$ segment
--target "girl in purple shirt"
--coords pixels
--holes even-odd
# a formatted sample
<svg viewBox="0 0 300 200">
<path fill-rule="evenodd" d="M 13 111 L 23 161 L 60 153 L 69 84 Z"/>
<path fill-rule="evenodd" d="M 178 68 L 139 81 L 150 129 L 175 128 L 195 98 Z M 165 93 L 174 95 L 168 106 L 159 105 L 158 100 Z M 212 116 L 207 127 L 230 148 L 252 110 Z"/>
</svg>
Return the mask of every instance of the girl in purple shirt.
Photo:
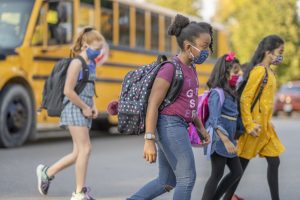
<svg viewBox="0 0 300 200">
<path fill-rule="evenodd" d="M 179 46 L 181 50 L 178 56 L 173 58 L 174 62 L 180 63 L 183 73 L 184 81 L 181 92 L 175 102 L 159 112 L 159 107 L 166 96 L 172 81 L 174 67 L 169 64 L 165 64 L 160 70 L 154 82 L 149 99 L 146 117 L 146 128 L 144 150 L 144 158 L 151 163 L 155 162 L 158 155 L 159 169 L 158 177 L 144 186 L 127 200 L 148 200 L 156 198 L 158 196 L 175 188 L 173 200 L 189 200 L 195 183 L 196 175 L 194 157 L 187 130 L 188 123 L 193 122 L 205 138 L 205 142 L 209 143 L 210 138 L 208 134 L 197 116 L 198 96 L 198 89 L 199 87 L 197 73 L 195 68 L 195 64 L 202 64 L 207 58 L 212 48 L 212 28 L 210 24 L 204 23 L 189 22 L 189 19 L 181 15 L 176 15 L 174 22 L 169 27 L 168 34 L 176 37 Z"/>
</svg>

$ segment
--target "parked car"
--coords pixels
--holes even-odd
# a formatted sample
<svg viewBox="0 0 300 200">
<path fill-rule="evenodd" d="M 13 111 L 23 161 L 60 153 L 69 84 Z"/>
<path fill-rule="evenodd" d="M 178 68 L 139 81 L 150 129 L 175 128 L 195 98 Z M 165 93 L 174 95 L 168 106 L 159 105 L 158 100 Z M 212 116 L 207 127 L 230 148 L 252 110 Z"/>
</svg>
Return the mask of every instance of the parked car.
<svg viewBox="0 0 300 200">
<path fill-rule="evenodd" d="M 279 112 L 283 112 L 287 114 L 289 116 L 294 112 L 299 112 L 300 110 L 300 81 L 292 81 L 294 82 L 289 82 L 281 86 L 276 96 L 275 102 L 274 113 L 275 117 Z"/>
</svg>

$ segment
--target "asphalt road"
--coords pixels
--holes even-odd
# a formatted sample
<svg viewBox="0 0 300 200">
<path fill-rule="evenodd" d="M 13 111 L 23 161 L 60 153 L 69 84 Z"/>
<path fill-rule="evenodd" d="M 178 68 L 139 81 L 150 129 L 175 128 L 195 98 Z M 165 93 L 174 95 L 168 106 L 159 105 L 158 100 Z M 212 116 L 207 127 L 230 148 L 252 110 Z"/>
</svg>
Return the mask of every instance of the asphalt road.
<svg viewBox="0 0 300 200">
<path fill-rule="evenodd" d="M 124 199 L 134 192 L 147 182 L 156 176 L 157 172 L 157 164 L 149 165 L 142 158 L 143 142 L 143 138 L 139 136 L 128 136 L 110 135 L 101 133 L 92 138 L 93 150 L 90 162 L 87 182 L 97 200 L 115 200 Z M 11 149 L 0 149 L 0 199 L 11 200 L 57 200 L 70 199 L 71 194 L 75 186 L 74 167 L 65 170 L 58 174 L 52 184 L 49 192 L 49 196 L 45 197 L 40 196 L 37 190 L 35 171 L 36 166 L 41 163 L 50 164 L 54 162 L 65 154 L 71 151 L 72 146 L 70 138 L 47 137 L 19 148 Z M 274 119 L 274 123 L 281 139 L 286 147 L 286 152 L 281 156 L 280 177 L 280 195 L 282 200 L 300 200 L 300 153 L 300 117 L 291 119 L 287 118 Z M 238 194 L 242 195 L 246 200 L 266 200 L 271 199 L 268 188 L 266 176 L 267 165 L 265 160 L 261 158 L 257 158 L 252 160 L 246 172 L 238 189 Z M 210 163 L 204 158 L 202 149 L 194 149 L 197 168 L 197 181 L 192 196 L 192 200 L 197 200 L 201 199 L 204 186 L 208 178 L 210 171 Z M 166 200 L 172 199 L 172 192 L 171 192 L 156 199 Z M 61 132 L 55 132 L 56 136 L 62 134 Z"/>
</svg>

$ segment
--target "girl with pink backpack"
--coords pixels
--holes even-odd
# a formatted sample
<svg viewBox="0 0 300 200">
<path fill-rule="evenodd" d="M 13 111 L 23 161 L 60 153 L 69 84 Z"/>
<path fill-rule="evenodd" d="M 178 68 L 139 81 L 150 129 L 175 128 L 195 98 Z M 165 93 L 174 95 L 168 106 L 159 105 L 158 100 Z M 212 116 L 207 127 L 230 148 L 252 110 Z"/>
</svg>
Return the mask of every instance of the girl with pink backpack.
<svg viewBox="0 0 300 200">
<path fill-rule="evenodd" d="M 236 154 L 236 143 L 234 136 L 238 129 L 238 111 L 237 98 L 234 86 L 229 84 L 232 74 L 231 74 L 234 58 L 234 53 L 229 53 L 219 58 L 207 83 L 210 90 L 206 98 L 207 103 L 205 103 L 201 104 L 203 108 L 207 104 L 208 110 L 198 112 L 204 114 L 203 119 L 204 119 L 206 130 L 210 133 L 211 139 L 211 144 L 204 148 L 206 156 L 211 160 L 212 171 L 209 179 L 206 184 L 202 198 L 202 200 L 215 200 L 220 199 L 229 187 L 239 180 L 243 172 L 239 159 Z M 226 177 L 222 179 L 226 164 L 229 168 L 230 172 Z"/>
</svg>

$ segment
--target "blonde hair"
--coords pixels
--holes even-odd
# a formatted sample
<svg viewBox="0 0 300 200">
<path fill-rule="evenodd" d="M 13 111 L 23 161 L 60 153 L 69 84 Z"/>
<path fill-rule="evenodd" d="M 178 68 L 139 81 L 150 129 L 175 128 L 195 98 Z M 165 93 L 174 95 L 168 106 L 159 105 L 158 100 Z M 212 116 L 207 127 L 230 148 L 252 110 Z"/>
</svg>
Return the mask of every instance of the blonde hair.
<svg viewBox="0 0 300 200">
<path fill-rule="evenodd" d="M 79 34 L 73 46 L 72 47 L 71 52 L 72 56 L 78 55 L 82 50 L 82 47 L 84 43 L 90 44 L 95 41 L 103 42 L 104 45 L 106 43 L 105 39 L 102 34 L 98 32 L 98 31 L 91 27 L 85 27 Z"/>
</svg>

